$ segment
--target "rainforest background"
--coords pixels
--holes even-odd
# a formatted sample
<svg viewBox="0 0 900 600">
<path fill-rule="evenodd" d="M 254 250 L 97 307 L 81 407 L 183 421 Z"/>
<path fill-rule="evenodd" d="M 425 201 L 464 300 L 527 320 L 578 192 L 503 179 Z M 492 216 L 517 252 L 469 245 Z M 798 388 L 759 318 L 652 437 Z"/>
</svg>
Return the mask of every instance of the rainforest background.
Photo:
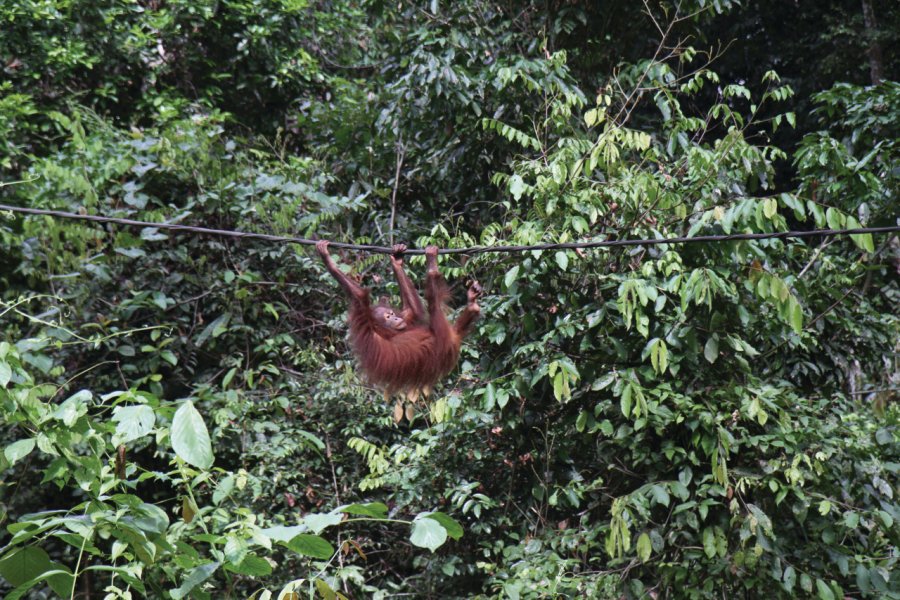
<svg viewBox="0 0 900 600">
<path fill-rule="evenodd" d="M 876 235 L 443 257 L 441 263 L 460 307 L 467 278 L 485 285 L 482 320 L 464 345 L 460 364 L 410 422 L 394 424 L 389 405 L 356 374 L 346 340 L 346 302 L 309 247 L 2 213 L 0 217 L 0 594 L 8 598 L 759 598 L 899 598 L 898 265 L 897 236 Z M 0 204 L 368 244 L 451 247 L 897 225 L 900 145 L 900 4 L 884 0 L 814 2 L 626 1 L 4 0 L 0 7 Z M 385 257 L 350 251 L 335 254 L 380 295 L 397 295 Z M 409 269 L 420 278 L 424 263 L 412 257 Z"/>
</svg>

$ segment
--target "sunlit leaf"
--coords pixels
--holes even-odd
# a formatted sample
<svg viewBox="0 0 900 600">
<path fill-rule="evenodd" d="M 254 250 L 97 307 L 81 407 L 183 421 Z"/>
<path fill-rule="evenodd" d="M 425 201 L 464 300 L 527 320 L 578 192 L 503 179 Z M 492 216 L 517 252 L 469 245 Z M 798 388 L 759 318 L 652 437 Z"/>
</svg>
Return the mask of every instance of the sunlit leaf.
<svg viewBox="0 0 900 600">
<path fill-rule="evenodd" d="M 636 545 L 637 557 L 643 562 L 647 562 L 652 554 L 652 547 L 649 535 L 646 533 L 642 533 L 638 538 Z"/>
<path fill-rule="evenodd" d="M 11 379 L 12 373 L 11 369 L 8 363 L 4 361 L 0 361 L 0 387 L 5 388 Z"/>
<path fill-rule="evenodd" d="M 180 458 L 192 465 L 202 469 L 207 469 L 212 466 L 214 459 L 209 433 L 202 417 L 190 401 L 185 401 L 181 405 L 174 416 L 171 428 L 171 441 L 173 449 Z"/>
<path fill-rule="evenodd" d="M 311 513 L 303 516 L 303 523 L 312 531 L 317 534 L 319 533 L 328 527 L 339 524 L 343 518 L 341 514 L 333 514 Z"/>
<path fill-rule="evenodd" d="M 461 538 L 464 532 L 462 526 L 456 521 L 449 516 L 441 512 L 424 513 L 422 516 L 437 521 L 447 532 L 447 533 L 452 539 L 457 540 Z"/>
<path fill-rule="evenodd" d="M 4 451 L 4 455 L 6 459 L 12 465 L 26 456 L 34 449 L 36 442 L 34 438 L 29 438 L 27 439 L 19 440 L 7 446 Z"/>
<path fill-rule="evenodd" d="M 713 363 L 717 360 L 719 353 L 718 337 L 714 335 L 709 338 L 708 339 L 704 347 L 704 357 L 709 363 Z"/>
<path fill-rule="evenodd" d="M 156 419 L 154 411 L 150 406 L 144 405 L 137 405 L 133 406 L 118 406 L 114 408 L 112 419 L 116 424 L 116 430 L 117 438 L 120 443 L 126 443 L 142 437 L 150 433 L 154 429 Z"/>
<path fill-rule="evenodd" d="M 445 543 L 448 536 L 448 532 L 437 520 L 427 518 L 418 518 L 413 521 L 411 530 L 410 541 L 413 544 L 420 547 L 427 548 L 433 552 L 438 548 Z"/>
</svg>

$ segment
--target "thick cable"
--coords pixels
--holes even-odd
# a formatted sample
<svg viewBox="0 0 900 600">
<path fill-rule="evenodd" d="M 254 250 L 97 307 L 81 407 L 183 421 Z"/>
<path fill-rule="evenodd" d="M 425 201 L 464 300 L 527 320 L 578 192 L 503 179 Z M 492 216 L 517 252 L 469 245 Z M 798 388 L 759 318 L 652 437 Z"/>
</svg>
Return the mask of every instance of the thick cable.
<svg viewBox="0 0 900 600">
<path fill-rule="evenodd" d="M 580 249 L 631 246 L 646 246 L 670 244 L 703 243 L 754 240 L 893 233 L 900 232 L 900 225 L 879 227 L 865 227 L 849 229 L 829 229 L 799 230 L 759 233 L 741 233 L 721 235 L 686 236 L 669 238 L 639 239 L 597 240 L 579 242 L 547 243 L 528 245 L 512 245 L 480 246 L 460 248 L 441 248 L 439 254 L 458 254 L 507 253 L 537 250 Z M 110 223 L 133 227 L 152 228 L 241 239 L 257 239 L 262 241 L 316 245 L 316 240 L 287 236 L 200 227 L 170 223 L 155 223 L 115 217 L 81 214 L 55 210 L 20 207 L 0 204 L 0 211 L 38 215 L 103 223 Z M 338 242 L 329 242 L 330 247 L 393 255 L 393 249 L 389 247 Z M 424 254 L 424 249 L 409 249 L 404 253 L 409 255 Z"/>
</svg>

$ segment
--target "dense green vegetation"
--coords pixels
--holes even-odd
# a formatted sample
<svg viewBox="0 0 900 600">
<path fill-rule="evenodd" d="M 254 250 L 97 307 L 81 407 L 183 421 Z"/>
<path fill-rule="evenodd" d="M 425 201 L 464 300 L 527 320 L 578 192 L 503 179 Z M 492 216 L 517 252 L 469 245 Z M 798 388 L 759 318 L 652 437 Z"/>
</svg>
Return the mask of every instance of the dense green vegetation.
<svg viewBox="0 0 900 600">
<path fill-rule="evenodd" d="M 345 300 L 310 248 L 0 213 L 0 594 L 6 598 L 564 598 L 900 598 L 899 388 L 900 384 L 900 246 L 896 236 L 863 236 L 444 257 L 440 262 L 460 306 L 469 277 L 484 284 L 483 314 L 455 370 L 411 422 L 394 425 L 390 406 L 356 374 L 346 341 Z M 610 2 L 223 0 L 24 0 L 0 4 L 0 203 L 358 243 L 464 246 L 896 225 L 900 182 L 900 5 L 884 0 L 820 3 L 714 1 Z M 398 294 L 384 256 L 335 252 L 379 294 Z M 420 278 L 424 262 L 413 257 L 410 270 Z"/>
</svg>

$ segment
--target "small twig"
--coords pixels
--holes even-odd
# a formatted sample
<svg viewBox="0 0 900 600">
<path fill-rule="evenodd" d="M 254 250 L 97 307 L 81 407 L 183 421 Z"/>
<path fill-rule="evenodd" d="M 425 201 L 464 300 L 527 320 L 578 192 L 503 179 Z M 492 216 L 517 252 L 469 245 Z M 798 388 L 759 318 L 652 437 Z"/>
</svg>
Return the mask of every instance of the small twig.
<svg viewBox="0 0 900 600">
<path fill-rule="evenodd" d="M 812 266 L 827 246 L 831 244 L 834 240 L 834 238 L 825 238 L 816 250 L 810 260 L 798 274 L 797 279 L 801 279 L 804 275 Z"/>
<path fill-rule="evenodd" d="M 859 395 L 864 395 L 873 393 L 890 392 L 900 391 L 900 387 L 894 387 L 892 388 L 885 388 L 864 390 L 852 392 L 851 391 L 848 395 L 854 396 Z"/>
<path fill-rule="evenodd" d="M 396 212 L 396 201 L 399 185 L 400 175 L 405 156 L 405 147 L 401 140 L 397 142 L 396 153 L 396 164 L 394 181 L 391 199 L 391 212 L 389 228 L 389 237 L 390 243 L 393 247 L 394 241 L 394 228 Z"/>
</svg>

